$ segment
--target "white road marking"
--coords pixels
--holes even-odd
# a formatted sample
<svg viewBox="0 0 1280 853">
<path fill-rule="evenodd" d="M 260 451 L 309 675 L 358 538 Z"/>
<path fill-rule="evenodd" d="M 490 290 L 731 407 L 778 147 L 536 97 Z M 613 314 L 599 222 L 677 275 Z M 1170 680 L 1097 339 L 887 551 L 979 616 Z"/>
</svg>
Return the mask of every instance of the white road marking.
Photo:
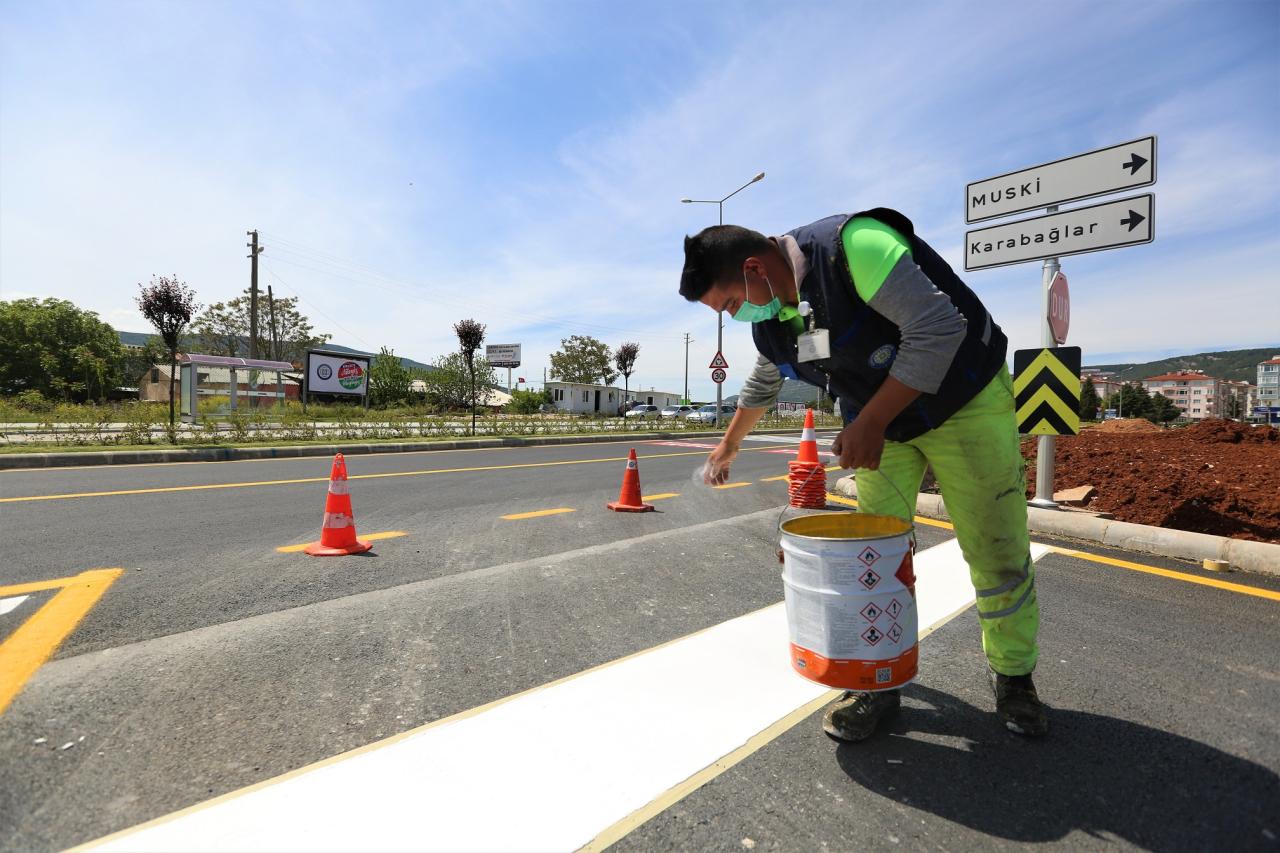
<svg viewBox="0 0 1280 853">
<path fill-rule="evenodd" d="M 800 436 L 794 435 L 781 435 L 775 436 L 763 434 L 744 436 L 743 441 L 751 441 L 778 444 L 799 444 L 801 440 Z M 833 437 L 818 437 L 815 442 L 820 446 L 830 446 L 833 442 Z"/>
<path fill-rule="evenodd" d="M 789 666 L 785 610 L 779 603 L 648 652 L 520 696 L 478 714 L 426 728 L 382 746 L 312 767 L 301 773 L 155 821 L 90 847 L 97 850 L 447 850 L 452 851 L 573 850 L 829 689 L 797 676 Z M 958 544 L 953 540 L 917 554 L 915 564 L 921 636 L 972 605 L 974 595 Z M 1036 560 L 1049 549 L 1033 546 Z"/>
<path fill-rule="evenodd" d="M 0 615 L 6 614 L 14 610 L 26 600 L 30 596 L 26 595 L 0 599 Z"/>
</svg>

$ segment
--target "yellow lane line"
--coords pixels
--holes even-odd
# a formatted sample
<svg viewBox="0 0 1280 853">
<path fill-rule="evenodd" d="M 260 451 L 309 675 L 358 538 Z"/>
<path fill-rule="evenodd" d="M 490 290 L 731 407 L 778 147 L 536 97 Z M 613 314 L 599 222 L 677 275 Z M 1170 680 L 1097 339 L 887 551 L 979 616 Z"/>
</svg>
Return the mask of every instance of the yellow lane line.
<svg viewBox="0 0 1280 853">
<path fill-rule="evenodd" d="M 551 509 L 520 513 L 501 516 L 503 520 L 518 520 L 539 517 L 575 512 L 575 508 L 556 508 Z"/>
<path fill-rule="evenodd" d="M 591 446 L 614 443 L 626 443 L 622 440 L 615 442 L 577 442 L 560 444 L 463 448 L 448 448 L 382 452 L 373 454 L 357 454 L 384 457 L 418 454 L 466 453 L 523 450 L 538 448 L 565 448 Z M 256 459 L 215 460 L 201 461 L 181 461 L 157 463 L 136 463 L 128 465 L 129 469 L 185 465 L 206 465 L 239 464 L 267 462 L 310 461 L 327 458 L 327 456 L 282 456 Z M 22 468 L 0 469 L 0 476 L 9 473 L 53 473 L 110 467 L 101 465 L 84 465 L 80 466 L 60 466 L 48 468 Z M 637 443 L 673 440 L 692 441 L 707 437 L 690 436 L 670 439 L 636 438 Z M 352 444 L 359 445 L 359 441 Z"/>
<path fill-rule="evenodd" d="M 772 482 L 785 480 L 789 480 L 789 474 L 784 474 L 782 475 L 764 478 L 761 479 L 760 482 Z"/>
<path fill-rule="evenodd" d="M 60 579 L 61 590 L 21 625 L 0 644 L 0 714 L 4 711 L 21 690 L 25 683 L 54 652 L 124 570 L 120 567 L 86 571 L 74 577 Z M 35 583 L 0 588 L 0 596 L 18 589 L 31 590 Z"/>
<path fill-rule="evenodd" d="M 746 481 L 738 482 L 728 483 L 716 486 L 712 487 L 721 490 L 726 489 L 736 488 L 753 485 L 753 483 Z"/>
<path fill-rule="evenodd" d="M 375 541 L 400 537 L 408 535 L 405 531 L 386 531 L 367 534 L 358 534 L 358 538 L 362 540 Z M 278 547 L 274 550 L 281 553 L 294 553 L 301 552 L 313 542 Z"/>
<path fill-rule="evenodd" d="M 24 502 L 50 500 L 163 493 L 285 485 L 326 482 L 329 477 L 313 477 L 264 481 L 193 485 L 30 496 L 0 498 L 0 503 Z M 420 470 L 416 471 L 350 475 L 349 480 L 374 479 L 456 473 L 479 472 L 615 462 L 625 462 L 629 457 L 610 457 L 597 459 L 573 460 Z M 640 459 L 680 457 L 692 455 L 705 455 L 705 450 L 700 450 L 641 455 Z M 777 447 L 747 448 L 757 452 L 771 450 Z"/>
<path fill-rule="evenodd" d="M 657 493 L 659 494 L 646 495 L 642 496 L 642 501 L 652 501 L 666 499 L 680 496 L 680 493 Z"/>
<path fill-rule="evenodd" d="M 1063 555 L 1103 564 L 1154 575 L 1276 601 L 1280 601 L 1280 592 L 1263 588 L 1254 587 L 1157 567 L 1066 548 L 1050 546 L 1052 551 Z"/>
</svg>

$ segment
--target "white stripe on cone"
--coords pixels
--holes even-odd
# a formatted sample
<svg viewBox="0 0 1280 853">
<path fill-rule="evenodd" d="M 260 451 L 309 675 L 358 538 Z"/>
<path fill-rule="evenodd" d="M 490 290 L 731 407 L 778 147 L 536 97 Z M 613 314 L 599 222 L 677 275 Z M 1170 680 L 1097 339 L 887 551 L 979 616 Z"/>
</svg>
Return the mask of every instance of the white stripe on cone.
<svg viewBox="0 0 1280 853">
<path fill-rule="evenodd" d="M 348 484 L 346 480 L 331 480 L 328 489 L 329 494 L 340 495 L 346 495 L 349 493 L 348 488 Z"/>
<path fill-rule="evenodd" d="M 816 441 L 816 431 L 812 428 L 807 428 L 802 431 L 801 441 Z"/>
<path fill-rule="evenodd" d="M 343 513 L 325 513 L 322 526 L 325 528 L 336 529 L 344 528 L 353 526 L 353 519 L 349 516 Z"/>
</svg>

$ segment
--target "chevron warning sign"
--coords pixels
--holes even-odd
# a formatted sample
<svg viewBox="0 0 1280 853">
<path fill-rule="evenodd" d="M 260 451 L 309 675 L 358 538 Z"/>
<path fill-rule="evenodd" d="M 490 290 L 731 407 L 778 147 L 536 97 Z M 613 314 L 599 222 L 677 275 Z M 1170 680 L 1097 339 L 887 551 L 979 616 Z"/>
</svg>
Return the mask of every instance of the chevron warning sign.
<svg viewBox="0 0 1280 853">
<path fill-rule="evenodd" d="M 1081 349 L 1077 347 L 1052 348 L 1019 350 L 1014 353 L 1014 389 L 1019 433 L 1033 435 L 1076 435 L 1080 429 L 1079 407 L 1081 394 L 1080 372 L 1081 366 Z"/>
</svg>

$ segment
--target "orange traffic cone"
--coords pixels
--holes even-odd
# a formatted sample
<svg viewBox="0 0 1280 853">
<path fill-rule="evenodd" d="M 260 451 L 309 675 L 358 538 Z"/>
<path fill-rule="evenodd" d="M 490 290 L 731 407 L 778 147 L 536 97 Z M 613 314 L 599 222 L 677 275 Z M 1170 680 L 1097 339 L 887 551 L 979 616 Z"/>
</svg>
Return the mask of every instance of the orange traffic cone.
<svg viewBox="0 0 1280 853">
<path fill-rule="evenodd" d="M 807 409 L 797 458 L 798 462 L 819 462 L 814 424 L 813 410 Z"/>
<path fill-rule="evenodd" d="M 307 554 L 315 556 L 331 556 L 361 553 L 372 549 L 372 543 L 357 539 L 355 524 L 348 489 L 344 456 L 340 453 L 335 456 L 332 467 L 320 541 L 309 545 L 304 549 Z"/>
<path fill-rule="evenodd" d="M 792 508 L 823 509 L 826 505 L 826 473 L 824 464 L 818 459 L 814 422 L 812 409 L 807 411 L 797 459 L 789 463 L 789 503 Z"/>
<path fill-rule="evenodd" d="M 628 512 L 638 512 L 655 511 L 655 506 L 643 503 L 638 472 L 638 463 L 635 451 L 631 448 L 618 501 L 606 504 L 610 510 Z"/>
</svg>

